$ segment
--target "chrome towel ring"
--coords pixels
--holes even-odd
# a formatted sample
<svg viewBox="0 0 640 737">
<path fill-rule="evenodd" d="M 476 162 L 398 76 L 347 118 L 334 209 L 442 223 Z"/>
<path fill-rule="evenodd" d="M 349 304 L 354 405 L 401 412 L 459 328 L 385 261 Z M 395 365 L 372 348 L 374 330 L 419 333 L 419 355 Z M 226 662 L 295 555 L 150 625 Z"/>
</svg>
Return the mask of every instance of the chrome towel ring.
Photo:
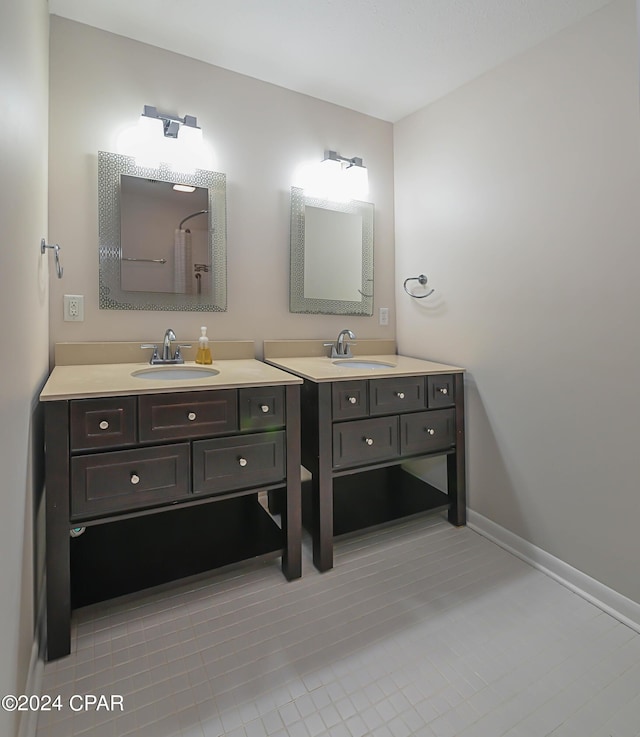
<svg viewBox="0 0 640 737">
<path fill-rule="evenodd" d="M 427 276 L 421 273 L 418 277 L 414 277 L 405 279 L 403 286 L 406 293 L 412 297 L 417 299 L 421 299 L 427 297 L 432 294 L 435 290 L 432 288 L 424 294 L 420 295 L 412 293 L 407 287 L 408 282 L 417 281 L 419 285 L 424 286 L 427 284 L 428 280 Z"/>
</svg>

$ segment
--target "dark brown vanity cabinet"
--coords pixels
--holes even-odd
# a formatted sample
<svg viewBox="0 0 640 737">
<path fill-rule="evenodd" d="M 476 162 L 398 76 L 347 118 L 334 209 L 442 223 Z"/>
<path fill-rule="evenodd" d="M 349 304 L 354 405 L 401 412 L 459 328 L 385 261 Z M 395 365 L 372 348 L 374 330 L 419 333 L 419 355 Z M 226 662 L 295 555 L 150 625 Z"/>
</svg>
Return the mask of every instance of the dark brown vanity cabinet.
<svg viewBox="0 0 640 737">
<path fill-rule="evenodd" d="M 52 401 L 45 402 L 46 441 L 47 547 L 47 595 L 48 659 L 55 659 L 69 653 L 71 603 L 70 528 L 92 527 L 207 504 L 237 499 L 241 510 L 240 517 L 263 514 L 263 507 L 258 504 L 258 491 L 278 489 L 286 500 L 282 507 L 281 531 L 273 521 L 284 575 L 290 580 L 301 576 L 300 434 L 299 384 L 278 385 Z M 254 504 L 261 512 L 251 512 L 248 505 Z M 108 558 L 110 550 L 100 551 L 100 555 Z"/>
<path fill-rule="evenodd" d="M 364 503 L 359 503 L 366 526 L 372 522 L 367 512 L 367 485 L 381 485 L 378 479 L 372 481 L 368 471 L 385 469 L 384 493 L 389 498 L 400 492 L 401 476 L 399 466 L 403 461 L 416 457 L 431 455 L 447 455 L 447 494 L 441 493 L 431 487 L 424 495 L 426 507 L 448 504 L 449 520 L 457 526 L 466 522 L 465 498 L 464 398 L 462 373 L 451 373 L 320 382 L 305 380 L 302 389 L 302 462 L 312 475 L 308 525 L 312 533 L 314 562 L 319 571 L 327 570 L 333 566 L 334 492 L 338 486 L 355 500 L 357 487 L 364 488 Z M 420 485 L 429 486 L 413 478 L 410 484 L 420 497 Z"/>
</svg>

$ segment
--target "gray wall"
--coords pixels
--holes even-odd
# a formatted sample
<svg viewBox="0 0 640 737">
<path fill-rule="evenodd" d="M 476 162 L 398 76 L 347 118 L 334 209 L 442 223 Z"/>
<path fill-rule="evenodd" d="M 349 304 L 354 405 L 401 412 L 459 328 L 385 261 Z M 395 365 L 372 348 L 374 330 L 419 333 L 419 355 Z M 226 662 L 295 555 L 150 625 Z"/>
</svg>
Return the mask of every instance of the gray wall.
<svg viewBox="0 0 640 737">
<path fill-rule="evenodd" d="M 46 258 L 40 255 L 39 241 L 47 232 L 48 9 L 45 0 L 21 0 L 0 5 L 0 98 L 3 102 L 3 118 L 7 124 L 0 140 L 0 308 L 3 338 L 7 347 L 2 363 L 0 389 L 0 560 L 0 694 L 23 693 L 34 642 L 35 596 L 40 587 L 42 567 L 42 551 L 39 546 L 34 552 L 34 529 L 42 490 L 41 425 L 37 404 L 38 393 L 48 370 L 48 271 Z M 10 736 L 17 730 L 16 714 L 0 710 L 0 734 Z"/>
<path fill-rule="evenodd" d="M 170 325 L 180 339 L 196 339 L 201 324 L 207 324 L 212 339 L 254 339 L 260 347 L 264 338 L 331 338 L 347 325 L 360 337 L 395 338 L 393 308 L 390 327 L 379 327 L 376 317 L 307 316 L 288 312 L 289 249 L 289 192 L 298 165 L 320 159 L 326 147 L 348 156 L 360 155 L 369 169 L 371 201 L 375 203 L 376 277 L 375 306 L 394 306 L 393 186 L 393 149 L 391 124 L 207 64 L 61 18 L 51 16 L 50 225 L 52 236 L 64 245 L 65 280 L 51 284 L 51 342 L 82 340 L 159 340 Z M 227 174 L 228 286 L 228 312 L 208 315 L 205 320 L 197 313 L 137 312 L 98 310 L 97 183 L 97 150 L 115 151 L 118 132 L 136 123 L 144 104 L 155 105 L 160 111 L 196 115 L 206 142 L 213 148 L 218 170 Z M 63 323 L 63 293 L 85 294 L 85 323 Z"/>
<path fill-rule="evenodd" d="M 468 367 L 469 499 L 472 509 L 628 597 L 640 603 L 638 449 L 640 445 L 640 343 L 638 339 L 640 248 L 640 119 L 638 111 L 638 42 L 634 0 L 617 0 L 580 23 L 394 126 L 396 178 L 396 272 L 399 280 L 425 271 L 437 292 L 432 299 L 416 302 L 399 290 L 397 300 L 399 351 Z"/>
</svg>

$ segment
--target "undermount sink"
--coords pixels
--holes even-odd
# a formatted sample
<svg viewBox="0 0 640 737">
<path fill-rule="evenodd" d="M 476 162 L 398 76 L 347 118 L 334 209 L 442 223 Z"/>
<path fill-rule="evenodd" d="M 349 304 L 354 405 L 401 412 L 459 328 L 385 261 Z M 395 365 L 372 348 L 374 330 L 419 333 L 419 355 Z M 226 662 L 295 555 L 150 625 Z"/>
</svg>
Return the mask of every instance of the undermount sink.
<svg viewBox="0 0 640 737">
<path fill-rule="evenodd" d="M 157 380 L 186 380 L 206 378 L 214 376 L 220 373 L 219 369 L 201 366 L 189 366 L 180 365 L 176 366 L 158 366 L 141 369 L 134 371 L 131 375 L 137 378 Z"/>
<path fill-rule="evenodd" d="M 368 369 L 389 368 L 394 367 L 394 364 L 381 361 L 371 360 L 349 359 L 340 359 L 332 361 L 332 363 L 337 366 L 341 366 L 358 370 Z"/>
</svg>

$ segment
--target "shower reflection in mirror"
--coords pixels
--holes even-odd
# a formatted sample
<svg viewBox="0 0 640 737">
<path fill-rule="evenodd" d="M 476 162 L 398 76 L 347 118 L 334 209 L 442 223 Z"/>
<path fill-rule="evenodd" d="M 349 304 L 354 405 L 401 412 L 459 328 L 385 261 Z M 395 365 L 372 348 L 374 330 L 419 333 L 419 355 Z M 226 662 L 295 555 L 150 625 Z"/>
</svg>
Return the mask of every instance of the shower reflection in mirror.
<svg viewBox="0 0 640 737">
<path fill-rule="evenodd" d="M 121 196 L 120 221 L 122 258 L 121 269 L 121 285 L 123 290 L 188 294 L 211 294 L 208 246 L 208 193 L 207 188 L 181 185 L 121 174 Z M 205 264 L 207 272 L 195 271 L 194 264 Z"/>
</svg>

